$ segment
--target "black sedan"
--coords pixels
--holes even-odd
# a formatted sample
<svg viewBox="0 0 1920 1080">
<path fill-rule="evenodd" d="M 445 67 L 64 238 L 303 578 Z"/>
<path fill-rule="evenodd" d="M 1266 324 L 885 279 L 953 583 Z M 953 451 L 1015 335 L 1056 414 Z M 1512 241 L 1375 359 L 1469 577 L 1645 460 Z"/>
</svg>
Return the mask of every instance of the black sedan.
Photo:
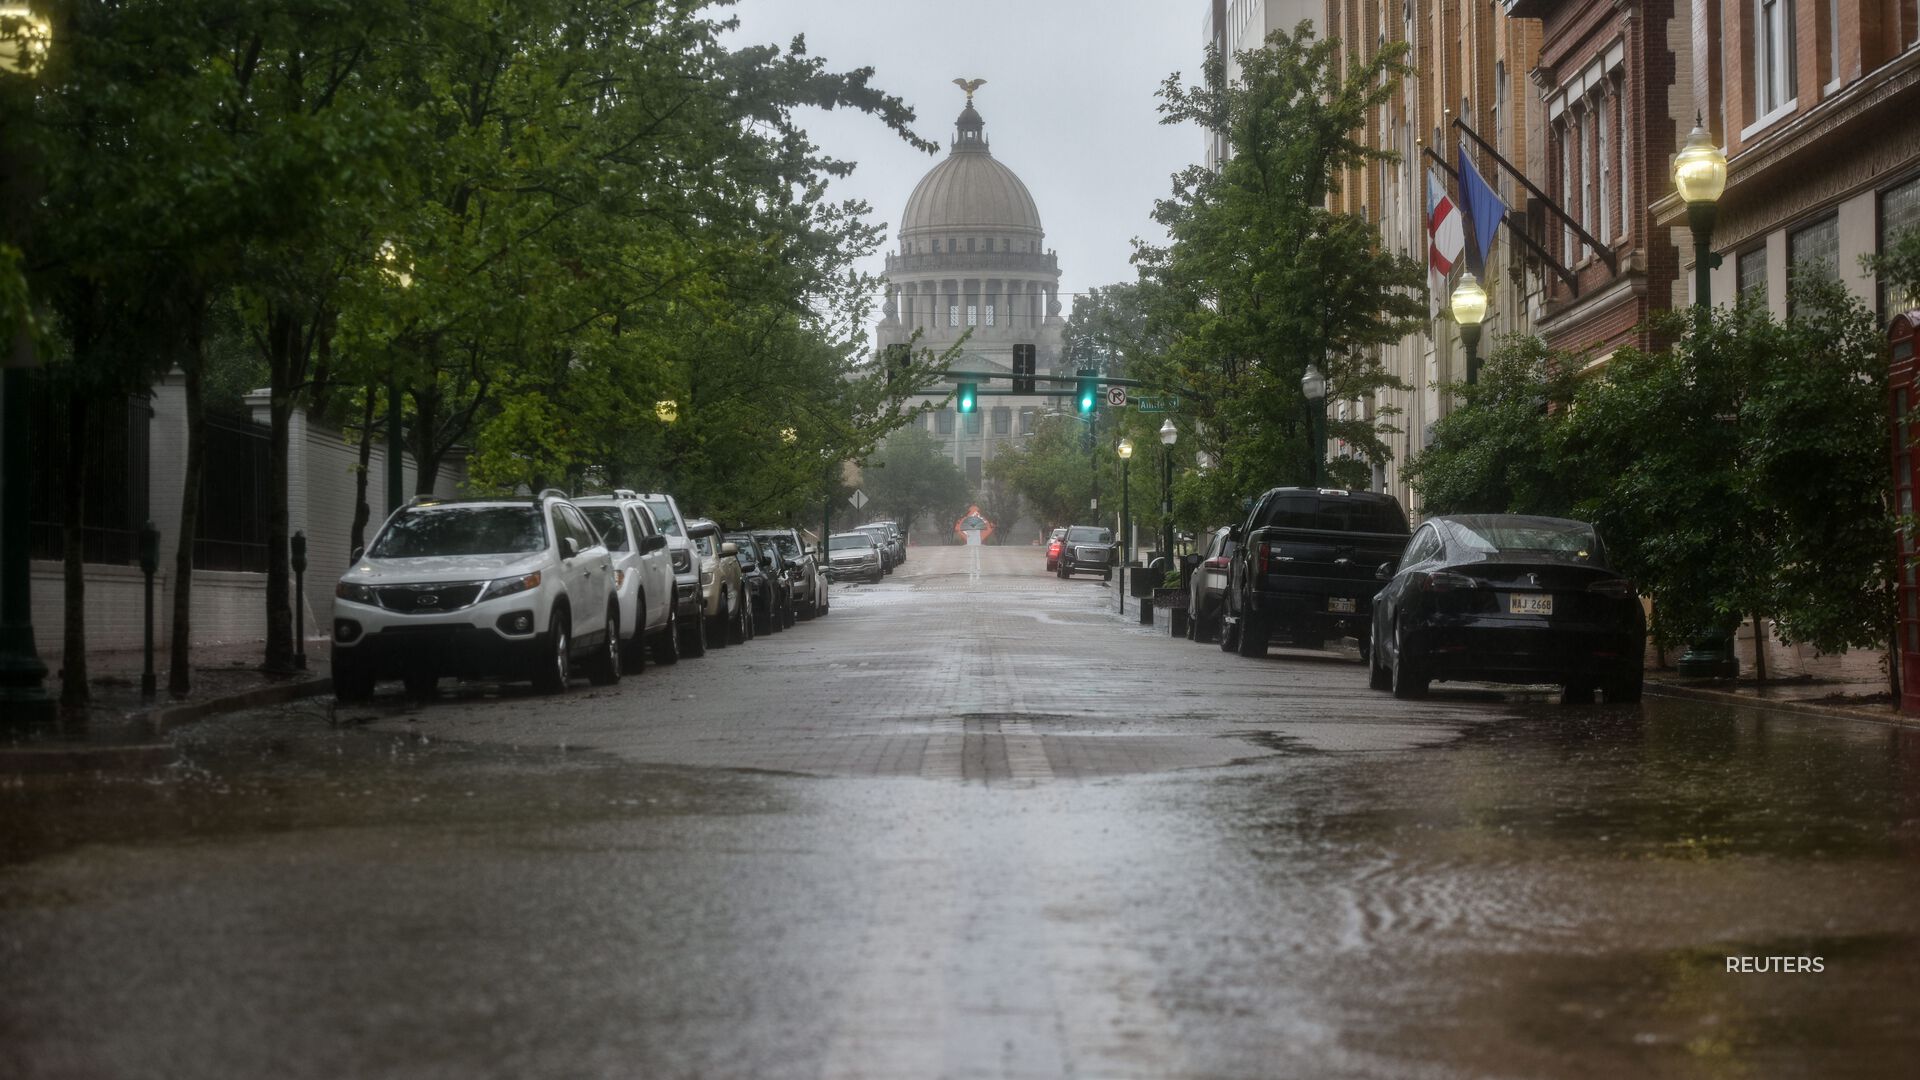
<svg viewBox="0 0 1920 1080">
<path fill-rule="evenodd" d="M 1377 574 L 1388 582 L 1373 599 L 1370 685 L 1403 698 L 1421 696 L 1435 679 L 1563 684 L 1565 701 L 1591 701 L 1596 688 L 1611 702 L 1638 702 L 1643 685 L 1645 616 L 1634 587 L 1608 567 L 1600 539 L 1589 524 L 1568 519 L 1515 515 L 1458 515 L 1429 518 L 1412 535 L 1400 562 L 1383 564 Z"/>
</svg>

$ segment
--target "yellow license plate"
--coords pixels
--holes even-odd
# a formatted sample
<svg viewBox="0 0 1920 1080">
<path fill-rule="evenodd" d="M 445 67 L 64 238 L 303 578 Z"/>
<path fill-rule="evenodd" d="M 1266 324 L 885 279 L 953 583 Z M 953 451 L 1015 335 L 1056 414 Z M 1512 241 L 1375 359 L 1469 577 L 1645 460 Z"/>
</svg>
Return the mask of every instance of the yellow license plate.
<svg viewBox="0 0 1920 1080">
<path fill-rule="evenodd" d="M 1539 615 L 1551 615 L 1553 611 L 1553 599 L 1551 595 L 1511 595 L 1509 613 L 1516 614 Z"/>
<path fill-rule="evenodd" d="M 1331 597 L 1328 600 L 1328 611 L 1339 613 L 1352 613 L 1356 611 L 1356 603 L 1353 598 Z"/>
</svg>

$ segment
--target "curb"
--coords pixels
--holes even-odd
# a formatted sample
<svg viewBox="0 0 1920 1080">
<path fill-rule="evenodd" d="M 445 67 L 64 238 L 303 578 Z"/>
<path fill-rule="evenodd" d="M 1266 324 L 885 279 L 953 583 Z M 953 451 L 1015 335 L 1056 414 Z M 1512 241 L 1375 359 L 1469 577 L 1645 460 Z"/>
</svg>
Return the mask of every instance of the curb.
<svg viewBox="0 0 1920 1080">
<path fill-rule="evenodd" d="M 1644 692 L 1655 696 L 1711 702 L 1827 719 L 1837 719 L 1903 728 L 1920 728 L 1920 717 L 1910 716 L 1891 709 L 1874 709 L 1789 700 L 1763 698 L 1739 692 L 1679 684 L 1662 680 L 1648 679 Z"/>
<path fill-rule="evenodd" d="M 331 678 L 316 678 L 257 688 L 232 695 L 128 714 L 124 721 L 148 739 L 95 745 L 80 743 L 54 743 L 47 745 L 0 745 L 0 776 L 157 768 L 173 763 L 176 748 L 162 737 L 181 726 L 212 715 L 287 702 L 332 692 Z"/>
</svg>

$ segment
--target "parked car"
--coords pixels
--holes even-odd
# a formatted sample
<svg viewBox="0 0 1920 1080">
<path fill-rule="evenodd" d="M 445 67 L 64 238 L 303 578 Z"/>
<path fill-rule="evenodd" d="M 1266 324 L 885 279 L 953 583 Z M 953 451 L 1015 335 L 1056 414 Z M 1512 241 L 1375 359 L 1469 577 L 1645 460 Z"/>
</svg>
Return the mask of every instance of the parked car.
<svg viewBox="0 0 1920 1080">
<path fill-rule="evenodd" d="M 649 647 L 660 664 L 676 663 L 681 654 L 676 605 L 676 585 L 667 538 L 659 532 L 649 508 L 631 495 L 581 497 L 574 502 L 598 532 L 610 554 L 621 618 L 620 638 L 623 650 L 623 664 L 629 673 L 642 670 Z"/>
<path fill-rule="evenodd" d="M 1079 573 L 1099 573 L 1107 580 L 1111 580 L 1114 566 L 1117 561 L 1114 540 L 1111 530 L 1098 526 L 1075 525 L 1067 527 L 1058 561 L 1056 574 L 1063 579 Z"/>
<path fill-rule="evenodd" d="M 1298 648 L 1321 648 L 1329 637 L 1355 636 L 1363 659 L 1370 653 L 1370 604 L 1381 583 L 1374 578 L 1373 567 L 1397 556 L 1408 540 L 1406 514 L 1392 495 L 1327 488 L 1277 487 L 1254 501 L 1244 522 L 1233 527 L 1229 537 L 1237 546 L 1231 555 L 1219 647 L 1251 658 L 1264 655 L 1273 636 L 1281 635 Z"/>
<path fill-rule="evenodd" d="M 1492 514 L 1431 517 L 1420 525 L 1397 560 L 1383 563 L 1376 572 L 1386 583 L 1373 600 L 1370 684 L 1402 698 L 1422 696 L 1433 679 L 1562 684 L 1566 701 L 1590 701 L 1598 688 L 1609 702 L 1635 702 L 1641 699 L 1644 675 L 1645 616 L 1635 588 L 1609 567 L 1601 540 L 1590 524 L 1569 519 Z"/>
<path fill-rule="evenodd" d="M 1063 527 L 1053 529 L 1047 544 L 1046 559 L 1046 570 L 1050 573 L 1057 573 L 1060 555 L 1064 545 L 1064 540 L 1067 530 Z"/>
<path fill-rule="evenodd" d="M 594 684 L 611 684 L 620 678 L 619 615 L 610 554 L 579 509 L 554 489 L 533 498 L 457 500 L 418 496 L 396 511 L 337 584 L 333 624 L 332 674 L 337 697 L 344 702 L 366 699 L 380 679 L 400 677 L 411 695 L 427 696 L 442 676 L 531 681 L 544 692 L 562 691 L 580 662 Z"/>
<path fill-rule="evenodd" d="M 861 579 L 874 583 L 882 582 L 885 572 L 883 554 L 876 538 L 869 532 L 858 531 L 835 534 L 829 537 L 827 545 L 828 573 L 831 580 Z"/>
<path fill-rule="evenodd" d="M 1232 552 L 1236 546 L 1231 537 L 1231 527 L 1223 526 L 1211 532 L 1205 550 L 1183 558 L 1185 582 L 1189 592 L 1187 630 L 1189 639 L 1204 643 L 1212 641 L 1219 631 Z"/>
<path fill-rule="evenodd" d="M 708 621 L 705 617 L 705 603 L 695 551 L 686 531 L 686 519 L 673 496 L 665 493 L 636 494 L 622 489 L 616 495 L 637 497 L 651 512 L 660 531 L 668 540 L 668 549 L 675 578 L 676 616 L 681 636 L 681 650 L 685 655 L 698 657 L 706 653 Z"/>
<path fill-rule="evenodd" d="M 695 518 L 685 523 L 698 565 L 703 601 L 703 618 L 706 623 L 709 643 L 715 646 L 743 643 L 753 637 L 753 623 L 735 545 L 725 539 L 718 525 L 710 520 Z"/>
<path fill-rule="evenodd" d="M 805 544 L 796 530 L 790 529 L 757 530 L 754 535 L 777 549 L 785 563 L 794 602 L 794 612 L 798 618 L 809 619 L 828 613 L 827 576 L 821 571 L 818 560 Z"/>
<path fill-rule="evenodd" d="M 764 550 L 750 533 L 727 533 L 724 538 L 735 546 L 755 634 L 777 633 L 787 625 L 785 610 L 789 602 L 784 574 L 776 571 L 774 557 L 770 550 Z"/>
<path fill-rule="evenodd" d="M 872 537 L 881 555 L 883 567 L 883 574 L 892 574 L 898 562 L 889 530 L 884 525 L 870 523 L 854 527 L 854 531 L 864 533 Z"/>
<path fill-rule="evenodd" d="M 907 540 L 905 532 L 896 522 L 889 520 L 881 520 L 869 524 L 884 526 L 888 532 L 888 542 L 891 548 L 892 560 L 895 566 L 902 565 L 907 561 Z"/>
</svg>

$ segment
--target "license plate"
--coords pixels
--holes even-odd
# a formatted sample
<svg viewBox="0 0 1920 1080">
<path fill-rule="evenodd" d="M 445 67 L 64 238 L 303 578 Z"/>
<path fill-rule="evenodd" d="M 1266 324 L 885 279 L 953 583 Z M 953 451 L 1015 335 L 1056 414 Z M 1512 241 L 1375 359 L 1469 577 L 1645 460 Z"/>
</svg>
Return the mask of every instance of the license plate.
<svg viewBox="0 0 1920 1080">
<path fill-rule="evenodd" d="M 1356 599 L 1344 597 L 1328 597 L 1328 611 L 1340 613 L 1354 613 L 1356 609 Z"/>
<path fill-rule="evenodd" d="M 1510 614 L 1549 615 L 1553 614 L 1553 599 L 1551 595 L 1522 595 L 1516 594 L 1510 596 Z"/>
</svg>

